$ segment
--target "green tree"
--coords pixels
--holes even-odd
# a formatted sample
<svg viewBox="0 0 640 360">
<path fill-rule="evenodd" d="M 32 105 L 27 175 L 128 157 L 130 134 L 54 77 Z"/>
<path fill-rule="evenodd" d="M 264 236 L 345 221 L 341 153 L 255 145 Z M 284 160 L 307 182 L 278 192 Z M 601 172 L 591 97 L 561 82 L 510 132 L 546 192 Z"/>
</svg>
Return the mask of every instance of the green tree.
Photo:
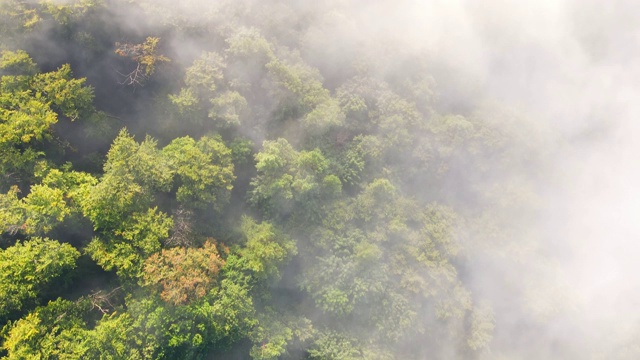
<svg viewBox="0 0 640 360">
<path fill-rule="evenodd" d="M 228 201 L 235 177 L 231 151 L 219 139 L 204 137 L 197 142 L 189 137 L 176 138 L 162 150 L 157 149 L 156 141 L 148 137 L 142 143 L 138 143 L 123 129 L 109 151 L 104 168 L 105 173 L 96 185 L 88 189 L 79 200 L 84 215 L 91 220 L 98 234 L 86 249 L 97 262 L 108 270 L 116 268 L 122 276 L 136 278 L 141 276 L 143 263 L 148 256 L 160 250 L 161 242 L 168 238 L 174 221 L 164 213 L 153 206 L 158 196 L 171 192 L 174 187 L 177 201 L 188 208 L 202 208 L 211 207 L 220 211 Z"/>
<path fill-rule="evenodd" d="M 177 185 L 176 198 L 180 202 L 190 207 L 200 207 L 211 206 L 219 211 L 228 202 L 235 178 L 233 160 L 231 151 L 219 138 L 203 137 L 197 142 L 189 137 L 176 138 L 162 150 L 162 154 L 166 158 L 170 168 L 177 176 Z"/>
<path fill-rule="evenodd" d="M 340 334 L 332 332 L 322 332 L 308 351 L 310 359 L 337 359 L 344 360 L 363 359 L 362 349 L 357 345 L 357 340 L 349 338 Z"/>
<path fill-rule="evenodd" d="M 127 301 L 127 312 L 105 315 L 88 337 L 90 348 L 87 357 L 147 359 L 168 358 L 198 359 L 204 357 L 208 352 L 224 350 L 232 344 L 245 337 L 256 324 L 254 308 L 246 275 L 236 267 L 236 259 L 225 263 L 218 274 L 219 280 L 204 296 L 192 298 L 190 302 L 177 304 L 163 301 L 155 295 L 148 296 L 132 297 Z"/>
<path fill-rule="evenodd" d="M 241 226 L 241 230 L 246 239 L 246 243 L 239 251 L 243 258 L 246 268 L 252 271 L 257 279 L 278 276 L 279 274 L 279 267 L 297 253 L 295 242 L 291 240 L 285 235 L 277 231 L 273 225 L 267 222 L 257 223 L 252 219 L 243 215 Z"/>
<path fill-rule="evenodd" d="M 97 324 L 93 330 L 87 333 L 84 337 L 87 345 L 88 350 L 85 354 L 86 358 L 105 359 L 113 360 L 120 359 L 155 359 L 162 358 L 163 354 L 161 349 L 162 341 L 153 327 L 153 320 L 155 320 L 161 315 L 159 311 L 154 312 L 150 310 L 148 322 L 146 318 L 141 316 L 140 318 L 132 317 L 128 312 L 116 313 L 103 317 Z"/>
<path fill-rule="evenodd" d="M 14 312 L 22 310 L 24 304 L 32 302 L 37 299 L 39 293 L 49 284 L 75 267 L 75 261 L 80 255 L 78 251 L 68 244 L 62 244 L 56 241 L 45 238 L 34 238 L 16 244 L 4 250 L 0 250 L 0 296 L 3 300 L 0 306 L 0 318 L 6 317 Z"/>
<path fill-rule="evenodd" d="M 85 300 L 74 302 L 58 299 L 36 309 L 23 318 L 13 323 L 9 324 L 4 337 L 3 347 L 8 353 L 7 359 L 85 359 L 91 346 L 87 343 L 88 333 L 83 317 L 89 309 L 89 303 Z"/>
<path fill-rule="evenodd" d="M 93 89 L 84 85 L 86 79 L 74 79 L 69 65 L 64 65 L 56 71 L 44 73 L 35 73 L 36 66 L 27 54 L 21 51 L 14 52 L 4 51 L 0 60 L 0 72 L 11 74 L 2 76 L 0 83 L 0 172 L 4 174 L 3 186 L 20 181 L 32 173 L 35 161 L 45 155 L 43 151 L 46 142 L 55 138 L 52 129 L 61 116 L 72 121 L 89 117 L 95 112 L 92 105 Z"/>
<path fill-rule="evenodd" d="M 143 142 L 139 144 L 123 129 L 113 143 L 107 155 L 107 160 L 104 166 L 104 174 L 97 185 L 89 190 L 85 198 L 81 199 L 81 206 L 85 215 L 92 221 L 96 230 L 100 229 L 105 230 L 119 227 L 134 212 L 144 212 L 153 202 L 155 193 L 159 191 L 168 191 L 172 185 L 173 172 L 156 146 L 156 141 L 148 137 Z"/>
<path fill-rule="evenodd" d="M 0 3 L 0 32 L 3 36 L 3 40 L 0 40 L 3 48 L 8 45 L 5 41 L 16 38 L 22 33 L 29 29 L 34 27 L 41 19 L 34 4 L 28 2 L 17 0 L 8 0 Z"/>
<path fill-rule="evenodd" d="M 193 63 L 186 71 L 185 82 L 189 90 L 193 91 L 200 98 L 211 97 L 219 88 L 223 86 L 224 76 L 224 71 L 227 66 L 222 56 L 217 53 L 211 52 L 203 53 L 198 59 L 196 59 Z"/>
<path fill-rule="evenodd" d="M 356 198 L 336 203 L 320 227 L 313 231 L 309 243 L 301 246 L 301 255 L 307 265 L 300 279 L 300 285 L 314 300 L 316 304 L 334 323 L 346 318 L 348 322 L 343 324 L 348 334 L 365 343 L 374 342 L 392 350 L 400 343 L 414 339 L 429 331 L 434 331 L 429 324 L 438 323 L 439 327 L 433 340 L 441 336 L 452 341 L 470 341 L 467 350 L 482 348 L 490 338 L 491 318 L 473 315 L 473 298 L 459 278 L 455 264 L 462 250 L 454 232 L 457 217 L 450 209 L 436 204 L 423 208 L 414 202 L 400 196 L 396 188 L 387 179 L 378 179 L 367 185 Z M 473 325 L 466 324 L 468 316 L 472 316 Z M 487 318 L 489 323 L 479 324 Z M 466 327 L 475 329 L 467 333 Z"/>
<path fill-rule="evenodd" d="M 225 59 L 217 53 L 211 52 L 205 52 L 186 70 L 185 81 L 187 87 L 181 89 L 177 95 L 169 95 L 169 99 L 183 116 L 188 115 L 187 121 L 195 121 L 201 123 L 206 118 L 213 120 L 213 124 L 220 128 L 227 128 L 240 125 L 247 120 L 249 112 L 247 99 L 239 92 L 239 87 L 229 84 L 225 79 L 225 73 L 227 66 Z"/>
<path fill-rule="evenodd" d="M 281 358 L 293 355 L 288 351 L 305 343 L 315 335 L 315 331 L 312 326 L 311 321 L 302 317 L 298 317 L 285 313 L 278 313 L 269 308 L 265 308 L 257 315 L 257 323 L 251 331 L 249 335 L 254 344 L 248 354 L 253 358 L 261 360 Z"/>
<path fill-rule="evenodd" d="M 107 271 L 115 269 L 123 279 L 138 279 L 143 276 L 144 262 L 147 258 L 161 249 L 161 242 L 168 237 L 173 224 L 172 218 L 154 208 L 149 208 L 146 212 L 132 213 L 123 223 L 107 232 L 95 237 L 87 246 L 85 250 L 100 265 Z"/>
<path fill-rule="evenodd" d="M 255 155 L 258 174 L 252 181 L 251 201 L 267 213 L 276 217 L 287 216 L 297 211 L 301 211 L 301 216 L 317 219 L 323 211 L 322 207 L 324 203 L 340 194 L 341 190 L 341 182 L 336 176 L 328 172 L 328 162 L 319 150 L 297 152 L 285 139 L 281 138 L 275 141 L 265 141 L 261 152 Z"/>
<path fill-rule="evenodd" d="M 70 216 L 82 214 L 77 202 L 85 195 L 88 189 L 96 184 L 97 180 L 87 173 L 72 171 L 69 164 L 60 169 L 49 168 L 46 164 L 40 163 L 34 176 L 42 179 L 40 183 L 31 186 L 29 194 L 25 197 L 19 199 L 17 195 L 19 191 L 17 187 L 13 187 L 7 194 L 0 195 L 1 202 L 5 205 L 0 213 L 0 225 L 2 230 L 11 233 L 22 231 L 29 235 L 38 234 L 42 235 L 47 233 Z"/>
</svg>

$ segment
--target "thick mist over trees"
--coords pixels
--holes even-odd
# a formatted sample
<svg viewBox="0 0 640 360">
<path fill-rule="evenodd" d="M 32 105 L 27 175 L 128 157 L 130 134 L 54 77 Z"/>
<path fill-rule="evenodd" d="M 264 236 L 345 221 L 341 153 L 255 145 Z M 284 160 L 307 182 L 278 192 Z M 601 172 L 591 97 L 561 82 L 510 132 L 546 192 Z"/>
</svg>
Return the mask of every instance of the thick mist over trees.
<svg viewBox="0 0 640 360">
<path fill-rule="evenodd" d="M 640 7 L 632 1 L 539 1 L 531 4 L 503 1 L 332 1 L 0 0 L 0 358 L 21 359 L 634 359 L 640 357 L 637 272 L 638 203 L 636 145 L 640 66 L 637 62 Z"/>
</svg>

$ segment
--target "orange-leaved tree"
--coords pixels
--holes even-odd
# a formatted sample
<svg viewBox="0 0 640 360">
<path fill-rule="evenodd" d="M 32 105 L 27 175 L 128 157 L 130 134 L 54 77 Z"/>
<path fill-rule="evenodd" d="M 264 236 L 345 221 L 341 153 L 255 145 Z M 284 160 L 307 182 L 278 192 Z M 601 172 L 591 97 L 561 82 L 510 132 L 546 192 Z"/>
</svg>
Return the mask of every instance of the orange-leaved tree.
<svg viewBox="0 0 640 360">
<path fill-rule="evenodd" d="M 189 248 L 179 247 L 164 249 L 148 258 L 145 263 L 144 280 L 144 285 L 154 287 L 160 291 L 160 296 L 164 301 L 177 305 L 184 305 L 202 297 L 215 286 L 219 269 L 226 263 L 220 256 L 215 241 L 206 241 L 202 248 Z M 223 252 L 228 251 L 223 246 Z"/>
</svg>

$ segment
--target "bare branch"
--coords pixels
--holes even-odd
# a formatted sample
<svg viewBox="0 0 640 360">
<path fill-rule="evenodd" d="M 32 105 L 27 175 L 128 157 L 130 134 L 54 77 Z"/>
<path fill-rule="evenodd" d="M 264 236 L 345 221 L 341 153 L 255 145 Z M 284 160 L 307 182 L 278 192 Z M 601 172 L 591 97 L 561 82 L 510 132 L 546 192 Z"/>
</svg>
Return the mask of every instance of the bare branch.
<svg viewBox="0 0 640 360">
<path fill-rule="evenodd" d="M 89 295 L 93 308 L 97 308 L 101 312 L 104 314 L 108 314 L 111 311 L 115 310 L 115 306 L 111 302 L 112 297 L 119 291 L 123 288 L 121 286 L 113 289 L 109 292 L 105 293 L 101 290 L 94 292 Z"/>
<path fill-rule="evenodd" d="M 128 74 L 124 74 L 116 70 L 116 71 L 123 79 L 117 83 L 123 85 L 132 86 L 136 87 L 137 86 L 144 86 L 144 82 L 149 78 L 145 73 L 142 64 L 138 62 L 136 68 L 129 73 Z"/>
<path fill-rule="evenodd" d="M 188 247 L 193 246 L 193 239 L 192 232 L 193 234 L 192 224 L 193 212 L 180 205 L 174 212 L 173 215 L 174 223 L 172 236 L 165 241 L 165 244 L 169 246 L 181 246 Z"/>
</svg>

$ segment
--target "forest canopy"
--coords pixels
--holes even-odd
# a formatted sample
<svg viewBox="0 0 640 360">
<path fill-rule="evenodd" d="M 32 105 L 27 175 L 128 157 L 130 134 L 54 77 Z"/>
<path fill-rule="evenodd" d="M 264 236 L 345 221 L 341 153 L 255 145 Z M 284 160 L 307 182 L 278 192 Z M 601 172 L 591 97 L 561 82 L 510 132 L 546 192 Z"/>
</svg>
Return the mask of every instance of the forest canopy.
<svg viewBox="0 0 640 360">
<path fill-rule="evenodd" d="M 405 50 L 403 42 L 379 44 L 376 39 L 361 39 L 356 28 L 342 38 L 334 36 L 336 28 L 348 28 L 352 6 L 341 1 L 313 4 L 303 1 L 155 1 L 97 0 L 39 1 L 1 0 L 0 9 L 0 355 L 10 359 L 440 359 L 533 358 L 504 341 L 506 332 L 518 328 L 526 337 L 553 325 L 553 318 L 564 310 L 562 286 L 549 279 L 525 277 L 505 299 L 490 289 L 510 288 L 518 276 L 506 268 L 539 274 L 546 265 L 535 261 L 547 244 L 518 225 L 540 212 L 539 176 L 547 154 L 540 124 L 480 91 L 473 91 L 434 53 Z M 509 313 L 520 314 L 516 325 Z"/>
</svg>

